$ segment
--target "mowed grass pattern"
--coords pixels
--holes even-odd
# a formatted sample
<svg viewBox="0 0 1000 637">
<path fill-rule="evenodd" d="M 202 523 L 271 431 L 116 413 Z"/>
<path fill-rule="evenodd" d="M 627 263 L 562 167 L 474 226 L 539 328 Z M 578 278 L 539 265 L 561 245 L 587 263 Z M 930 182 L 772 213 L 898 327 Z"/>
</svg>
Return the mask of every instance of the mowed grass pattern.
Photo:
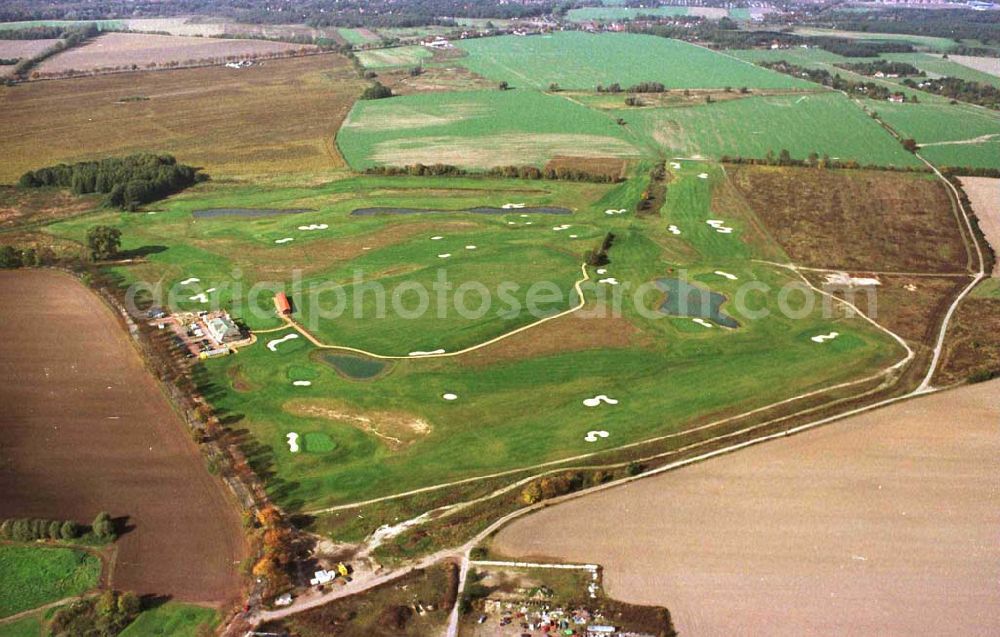
<svg viewBox="0 0 1000 637">
<path fill-rule="evenodd" d="M 399 165 L 443 163 L 475 168 L 509 165 L 542 164 L 556 155 L 636 157 L 640 152 L 613 118 L 562 98 L 530 90 L 480 91 L 411 95 L 375 101 L 360 101 L 354 107 L 337 136 L 337 144 L 348 163 L 357 170 L 379 165 Z"/>
<path fill-rule="evenodd" d="M 592 89 L 598 84 L 618 83 L 625 87 L 645 81 L 657 81 L 669 88 L 702 88 L 747 87 L 776 89 L 812 87 L 807 82 L 761 68 L 728 56 L 685 42 L 652 36 L 631 34 L 591 34 L 575 31 L 530 37 L 508 36 L 467 40 L 458 45 L 470 54 L 459 61 L 476 73 L 497 81 L 507 81 L 512 85 L 547 89 L 552 82 L 563 88 Z"/>
<path fill-rule="evenodd" d="M 724 155 L 763 158 L 770 150 L 776 155 L 785 148 L 796 158 L 804 159 L 812 152 L 844 160 L 854 160 L 864 164 L 904 166 L 918 166 L 919 162 L 873 120 L 841 94 L 829 92 L 805 95 L 754 97 L 686 108 L 657 109 L 638 109 L 623 113 L 630 125 L 669 154 L 680 156 L 701 156 L 715 159 Z"/>
<path fill-rule="evenodd" d="M 100 560 L 85 552 L 67 548 L 44 548 L 40 547 L 3 545 L 0 549 L 0 617 L 5 617 L 67 597 L 81 594 L 97 586 L 101 568 Z"/>
</svg>

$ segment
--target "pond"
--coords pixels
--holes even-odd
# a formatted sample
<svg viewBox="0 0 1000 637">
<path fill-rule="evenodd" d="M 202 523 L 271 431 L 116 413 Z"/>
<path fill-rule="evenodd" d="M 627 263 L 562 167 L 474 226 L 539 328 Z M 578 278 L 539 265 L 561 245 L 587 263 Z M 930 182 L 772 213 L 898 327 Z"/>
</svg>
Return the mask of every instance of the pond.
<svg viewBox="0 0 1000 637">
<path fill-rule="evenodd" d="M 685 280 L 673 278 L 661 278 L 656 281 L 657 287 L 666 293 L 665 299 L 658 309 L 666 315 L 691 318 L 700 318 L 711 321 L 721 326 L 734 329 L 739 327 L 739 323 L 729 316 L 722 312 L 721 307 L 727 299 L 724 295 L 698 287 Z"/>
<path fill-rule="evenodd" d="M 390 364 L 389 362 L 362 356 L 325 352 L 320 354 L 321 361 L 333 367 L 340 375 L 357 380 L 370 380 L 382 374 Z"/>
</svg>

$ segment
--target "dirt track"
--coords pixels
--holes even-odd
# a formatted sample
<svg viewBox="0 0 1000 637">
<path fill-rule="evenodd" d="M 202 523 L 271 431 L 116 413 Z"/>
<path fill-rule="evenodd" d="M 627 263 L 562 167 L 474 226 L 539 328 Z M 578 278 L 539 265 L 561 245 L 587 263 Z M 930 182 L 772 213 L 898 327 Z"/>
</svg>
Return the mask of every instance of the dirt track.
<svg viewBox="0 0 1000 637">
<path fill-rule="evenodd" d="M 170 596 L 183 601 L 215 603 L 231 600 L 238 592 L 237 565 L 244 552 L 239 516 L 219 483 L 209 475 L 185 429 L 145 369 L 111 311 L 92 293 L 67 275 L 49 271 L 0 272 L 0 424 L 0 517 L 36 517 L 69 518 L 88 523 L 99 510 L 108 510 L 114 517 L 127 516 L 131 530 L 120 538 L 113 578 L 114 588 Z"/>
<path fill-rule="evenodd" d="M 1000 633 L 1000 553 L 995 542 L 1000 525 L 1000 472 L 995 461 L 1000 453 L 1000 380 L 914 400 L 668 474 L 547 509 L 513 524 L 499 533 L 494 548 L 517 557 L 554 556 L 567 561 L 603 563 L 609 593 L 626 601 L 664 604 L 671 609 L 679 632 L 689 635 L 912 635 L 921 634 L 980 635 Z"/>
</svg>

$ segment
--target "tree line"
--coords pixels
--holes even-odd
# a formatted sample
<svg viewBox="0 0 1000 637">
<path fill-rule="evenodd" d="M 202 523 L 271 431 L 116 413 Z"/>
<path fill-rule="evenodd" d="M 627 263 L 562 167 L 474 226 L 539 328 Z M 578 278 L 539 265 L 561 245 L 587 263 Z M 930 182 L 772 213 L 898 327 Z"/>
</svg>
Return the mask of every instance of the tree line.
<svg viewBox="0 0 1000 637">
<path fill-rule="evenodd" d="M 18 542 L 30 542 L 42 540 L 70 541 L 86 536 L 102 542 L 109 542 L 114 540 L 117 535 L 112 518 L 107 512 L 101 512 L 95 518 L 89 528 L 71 520 L 54 520 L 35 518 L 28 518 L 6 519 L 0 522 L 0 538 Z"/>
<path fill-rule="evenodd" d="M 870 11 L 862 13 L 842 11 L 833 12 L 814 22 L 818 26 L 832 26 L 843 30 L 908 35 L 919 35 L 946 38 L 954 40 L 976 40 L 985 44 L 1000 43 L 1000 12 L 992 11 L 970 11 L 966 9 L 923 9 L 900 8 Z"/>
<path fill-rule="evenodd" d="M 173 156 L 148 153 L 139 153 L 124 157 L 72 164 L 61 164 L 27 172 L 19 179 L 19 187 L 32 188 L 53 186 L 71 189 L 74 194 L 102 193 L 107 195 L 106 204 L 132 211 L 144 204 L 161 199 L 208 178 L 196 168 L 177 163 Z"/>
<path fill-rule="evenodd" d="M 624 92 L 631 93 L 661 93 L 666 91 L 665 85 L 659 82 L 651 81 L 645 81 L 632 85 L 625 89 Z M 620 93 L 624 90 L 619 83 L 615 82 L 606 86 L 599 84 L 595 87 L 597 93 Z"/>
<path fill-rule="evenodd" d="M 880 72 L 885 75 L 906 76 L 926 76 L 925 72 L 908 63 L 891 61 L 879 59 L 869 62 L 847 63 L 837 64 L 834 66 L 856 73 L 868 76 L 873 76 Z"/>
<path fill-rule="evenodd" d="M 903 84 L 909 87 L 929 92 L 949 98 L 954 101 L 961 101 L 993 109 L 1000 109 L 1000 89 L 992 85 L 953 77 L 945 77 L 941 78 L 921 80 L 919 83 L 911 79 L 903 79 Z"/>
<path fill-rule="evenodd" d="M 855 160 L 847 160 L 831 159 L 829 155 L 812 152 L 804 159 L 795 159 L 787 149 L 782 149 L 776 154 L 773 150 L 769 150 L 763 158 L 753 158 L 736 155 L 721 155 L 719 159 L 720 163 L 776 166 L 805 167 L 824 169 L 854 169 L 877 170 L 900 172 L 930 172 L 928 168 L 921 166 L 906 166 L 900 167 L 870 164 L 862 164 Z"/>
<path fill-rule="evenodd" d="M 48 629 L 53 637 L 114 637 L 120 633 L 139 616 L 142 610 L 142 602 L 137 594 L 130 592 L 120 592 L 108 590 L 95 597 L 91 597 L 76 601 L 59 609 L 54 616 Z"/>
<path fill-rule="evenodd" d="M 70 48 L 77 46 L 98 35 L 100 31 L 95 24 L 86 24 L 64 29 L 60 40 L 33 57 L 20 59 L 15 66 L 12 73 L 13 79 L 8 77 L 7 83 L 12 82 L 14 78 L 25 78 L 32 69 L 44 60 Z"/>
<path fill-rule="evenodd" d="M 376 166 L 368 168 L 363 172 L 373 175 L 400 176 L 476 176 L 533 180 L 555 180 L 597 183 L 616 183 L 624 180 L 619 176 L 591 173 L 584 170 L 563 167 L 549 168 L 540 168 L 528 165 L 519 166 L 513 165 L 494 167 L 480 171 L 471 171 L 451 164 L 435 164 L 427 165 L 418 163 L 406 166 Z"/>
<path fill-rule="evenodd" d="M 920 99 L 915 95 L 908 95 L 900 91 L 892 89 L 878 82 L 857 82 L 845 79 L 838 74 L 831 74 L 828 70 L 798 66 L 783 60 L 771 62 L 757 62 L 761 66 L 779 72 L 808 80 L 853 95 L 878 100 L 886 100 L 894 96 L 905 102 L 917 103 Z"/>
</svg>

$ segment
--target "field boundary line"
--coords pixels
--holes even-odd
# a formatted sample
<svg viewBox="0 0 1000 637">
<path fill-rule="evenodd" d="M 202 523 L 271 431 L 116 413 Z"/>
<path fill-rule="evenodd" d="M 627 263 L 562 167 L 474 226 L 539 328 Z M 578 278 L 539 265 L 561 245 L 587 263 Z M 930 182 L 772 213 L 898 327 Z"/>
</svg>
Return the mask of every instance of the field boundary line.
<svg viewBox="0 0 1000 637">
<path fill-rule="evenodd" d="M 456 357 L 483 348 L 548 322 L 576 312 L 584 307 L 586 303 L 586 298 L 581 288 L 582 284 L 591 279 L 585 263 L 580 266 L 583 277 L 574 283 L 574 288 L 578 296 L 578 301 L 575 306 L 551 316 L 545 317 L 483 342 L 452 352 L 445 352 L 416 355 L 384 355 L 345 345 L 336 345 L 326 344 L 320 341 L 303 326 L 290 317 L 285 317 L 286 327 L 267 331 L 274 332 L 290 328 L 295 329 L 315 346 L 321 349 L 347 351 L 383 360 L 413 360 Z"/>
</svg>

